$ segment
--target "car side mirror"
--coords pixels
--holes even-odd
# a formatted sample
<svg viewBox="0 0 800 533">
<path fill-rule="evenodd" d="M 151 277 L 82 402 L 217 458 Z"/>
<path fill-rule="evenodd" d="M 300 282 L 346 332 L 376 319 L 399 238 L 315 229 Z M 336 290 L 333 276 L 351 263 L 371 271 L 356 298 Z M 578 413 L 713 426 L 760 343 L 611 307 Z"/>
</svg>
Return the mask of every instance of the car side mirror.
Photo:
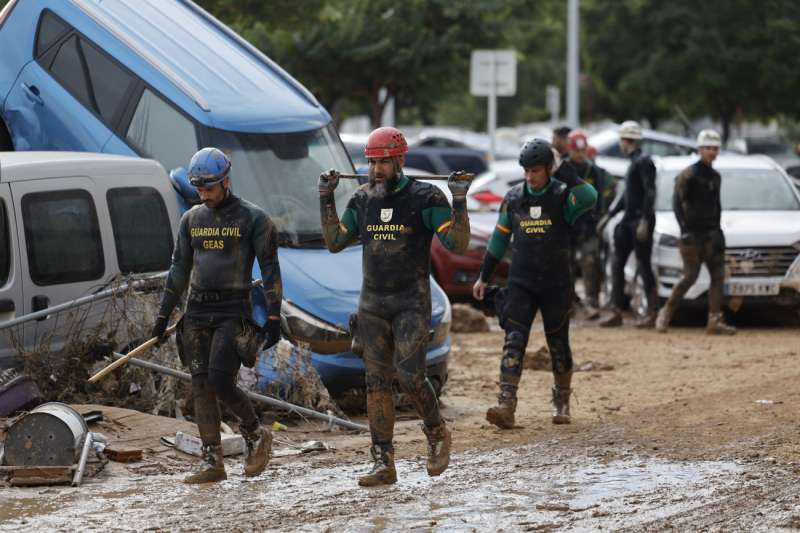
<svg viewBox="0 0 800 533">
<path fill-rule="evenodd" d="M 189 206 L 199 204 L 200 200 L 199 195 L 195 187 L 190 184 L 187 171 L 184 167 L 179 167 L 170 171 L 169 176 L 170 181 L 173 187 L 181 199 L 188 205 L 184 206 L 188 209 Z"/>
</svg>

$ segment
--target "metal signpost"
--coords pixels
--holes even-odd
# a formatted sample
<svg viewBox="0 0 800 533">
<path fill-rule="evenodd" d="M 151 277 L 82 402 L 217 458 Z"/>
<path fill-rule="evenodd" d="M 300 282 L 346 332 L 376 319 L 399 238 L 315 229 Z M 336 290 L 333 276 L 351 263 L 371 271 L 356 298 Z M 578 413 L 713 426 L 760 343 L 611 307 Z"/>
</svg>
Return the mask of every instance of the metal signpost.
<svg viewBox="0 0 800 533">
<path fill-rule="evenodd" d="M 473 50 L 471 55 L 470 74 L 470 93 L 474 96 L 488 96 L 488 113 L 487 122 L 490 141 L 490 158 L 494 160 L 495 148 L 495 133 L 497 120 L 496 101 L 497 96 L 513 96 L 516 92 L 516 50 Z"/>
</svg>

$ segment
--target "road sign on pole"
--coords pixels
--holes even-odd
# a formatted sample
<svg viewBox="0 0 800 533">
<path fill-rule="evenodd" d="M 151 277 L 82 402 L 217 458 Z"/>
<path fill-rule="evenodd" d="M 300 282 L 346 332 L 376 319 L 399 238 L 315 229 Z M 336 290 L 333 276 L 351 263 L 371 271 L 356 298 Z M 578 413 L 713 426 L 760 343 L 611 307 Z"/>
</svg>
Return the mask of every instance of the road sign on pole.
<svg viewBox="0 0 800 533">
<path fill-rule="evenodd" d="M 490 139 L 490 158 L 494 159 L 495 148 L 496 110 L 496 96 L 513 96 L 516 92 L 516 50 L 473 50 L 471 55 L 470 76 L 470 93 L 475 96 L 487 96 L 487 114 L 488 132 Z"/>
</svg>

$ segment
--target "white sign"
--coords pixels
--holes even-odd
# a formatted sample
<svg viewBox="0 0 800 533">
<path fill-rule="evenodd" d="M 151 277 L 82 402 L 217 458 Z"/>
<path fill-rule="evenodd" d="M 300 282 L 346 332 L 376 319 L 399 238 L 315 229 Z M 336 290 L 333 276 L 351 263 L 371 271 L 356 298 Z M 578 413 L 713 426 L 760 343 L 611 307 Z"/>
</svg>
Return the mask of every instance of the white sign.
<svg viewBox="0 0 800 533">
<path fill-rule="evenodd" d="M 516 77 L 517 72 L 516 57 L 516 50 L 473 50 L 471 55 L 470 74 L 470 93 L 475 96 L 513 96 L 516 92 Z M 494 91 L 491 90 L 494 83 Z"/>
</svg>

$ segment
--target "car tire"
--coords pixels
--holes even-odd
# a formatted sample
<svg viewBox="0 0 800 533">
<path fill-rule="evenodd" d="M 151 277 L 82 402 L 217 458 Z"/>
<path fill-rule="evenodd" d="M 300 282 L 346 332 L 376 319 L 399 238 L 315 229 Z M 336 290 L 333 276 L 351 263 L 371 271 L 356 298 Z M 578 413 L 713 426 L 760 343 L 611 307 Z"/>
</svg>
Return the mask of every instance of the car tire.
<svg viewBox="0 0 800 533">
<path fill-rule="evenodd" d="M 0 119 L 0 151 L 14 151 L 14 149 L 9 130 L 4 122 Z"/>
</svg>

